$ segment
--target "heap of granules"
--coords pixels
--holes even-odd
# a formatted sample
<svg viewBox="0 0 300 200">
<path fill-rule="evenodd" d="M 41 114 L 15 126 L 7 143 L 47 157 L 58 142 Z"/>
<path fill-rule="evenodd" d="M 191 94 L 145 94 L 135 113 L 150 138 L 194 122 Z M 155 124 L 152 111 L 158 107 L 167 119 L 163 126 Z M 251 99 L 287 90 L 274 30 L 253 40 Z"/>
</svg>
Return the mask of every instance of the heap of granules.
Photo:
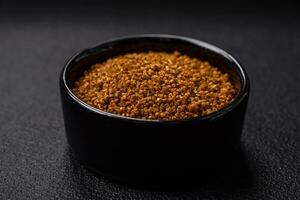
<svg viewBox="0 0 300 200">
<path fill-rule="evenodd" d="M 228 74 L 222 72 L 217 68 L 211 66 L 208 62 L 204 62 L 197 59 L 188 57 L 177 52 L 171 53 L 150 52 L 146 53 L 131 53 L 113 58 L 101 63 L 93 65 L 89 70 L 85 71 L 82 77 L 74 85 L 73 91 L 77 97 L 94 107 L 104 111 L 124 116 L 136 118 L 168 120 L 177 120 L 190 118 L 204 116 L 221 109 L 230 103 L 235 97 L 237 90 L 230 81 Z"/>
</svg>

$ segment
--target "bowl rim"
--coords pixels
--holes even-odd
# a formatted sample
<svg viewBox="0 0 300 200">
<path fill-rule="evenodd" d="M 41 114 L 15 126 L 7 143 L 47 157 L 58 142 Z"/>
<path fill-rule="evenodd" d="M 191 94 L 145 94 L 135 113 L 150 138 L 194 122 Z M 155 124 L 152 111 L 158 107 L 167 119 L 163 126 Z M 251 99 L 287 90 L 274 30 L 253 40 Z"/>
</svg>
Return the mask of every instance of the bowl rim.
<svg viewBox="0 0 300 200">
<path fill-rule="evenodd" d="M 78 52 L 69 59 L 64 66 L 60 78 L 61 86 L 65 90 L 67 94 L 73 101 L 89 111 L 107 117 L 116 118 L 120 120 L 124 120 L 136 122 L 159 123 L 179 123 L 207 121 L 214 120 L 223 116 L 227 114 L 231 111 L 235 109 L 245 98 L 248 95 L 250 87 L 250 81 L 247 74 L 245 70 L 239 62 L 231 55 L 222 49 L 206 42 L 188 37 L 175 35 L 159 34 L 140 34 L 138 35 L 132 35 L 120 37 L 102 42 L 90 48 L 87 48 Z M 79 60 L 82 58 L 80 56 L 91 51 L 95 49 L 101 49 L 102 46 L 104 46 L 128 40 L 132 40 L 136 39 L 166 39 L 176 40 L 187 43 L 204 48 L 220 55 L 225 59 L 229 60 L 237 70 L 239 72 L 238 74 L 241 79 L 241 87 L 238 93 L 232 102 L 223 108 L 208 115 L 197 117 L 190 118 L 179 120 L 166 120 L 152 119 L 136 118 L 124 116 L 104 111 L 103 111 L 88 104 L 82 100 L 77 97 L 72 91 L 67 84 L 66 77 L 67 72 L 69 68 L 74 60 Z"/>
</svg>

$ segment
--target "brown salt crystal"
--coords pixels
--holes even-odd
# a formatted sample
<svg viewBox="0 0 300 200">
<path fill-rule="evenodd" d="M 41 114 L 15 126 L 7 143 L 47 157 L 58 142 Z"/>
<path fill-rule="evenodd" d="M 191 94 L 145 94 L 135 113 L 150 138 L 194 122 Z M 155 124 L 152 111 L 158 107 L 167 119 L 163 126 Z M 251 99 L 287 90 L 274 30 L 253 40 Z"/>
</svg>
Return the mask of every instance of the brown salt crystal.
<svg viewBox="0 0 300 200">
<path fill-rule="evenodd" d="M 104 111 L 110 112 L 124 116 L 136 118 L 168 120 L 177 120 L 204 116 L 221 109 L 230 103 L 236 96 L 237 90 L 230 81 L 229 75 L 220 71 L 218 68 L 211 66 L 209 62 L 200 60 L 183 55 L 178 52 L 171 53 L 155 52 L 149 52 L 145 53 L 131 53 L 113 58 L 109 59 L 102 63 L 98 63 L 92 66 L 89 70 L 85 71 L 78 81 L 75 82 L 73 91 L 77 97 L 94 107 Z"/>
</svg>

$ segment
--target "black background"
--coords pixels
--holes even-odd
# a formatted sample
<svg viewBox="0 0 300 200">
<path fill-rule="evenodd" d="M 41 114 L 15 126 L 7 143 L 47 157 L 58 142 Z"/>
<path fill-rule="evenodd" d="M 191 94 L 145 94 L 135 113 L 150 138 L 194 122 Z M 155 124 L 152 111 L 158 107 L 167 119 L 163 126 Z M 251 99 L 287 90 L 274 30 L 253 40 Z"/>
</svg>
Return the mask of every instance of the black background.
<svg viewBox="0 0 300 200">
<path fill-rule="evenodd" d="M 216 1 L 206 2 L 176 1 L 113 1 L 52 1 L 0 2 L 0 177 L 0 199 L 300 199 L 300 193 L 300 66 L 300 19 L 297 6 L 286 2 L 271 2 L 263 1 L 257 2 L 227 1 L 221 4 Z M 92 174 L 79 164 L 69 150 L 64 131 L 58 86 L 58 78 L 63 65 L 70 56 L 81 49 L 92 46 L 102 41 L 120 36 L 142 33 L 154 33 L 175 34 L 192 37 L 212 43 L 233 54 L 244 66 L 248 72 L 251 80 L 251 93 L 244 130 L 241 142 L 247 164 L 250 170 L 251 184 L 234 186 L 226 189 L 218 186 L 205 187 L 205 182 L 199 179 L 199 186 L 192 189 L 177 189 L 172 191 L 139 189 L 114 183 Z"/>
</svg>

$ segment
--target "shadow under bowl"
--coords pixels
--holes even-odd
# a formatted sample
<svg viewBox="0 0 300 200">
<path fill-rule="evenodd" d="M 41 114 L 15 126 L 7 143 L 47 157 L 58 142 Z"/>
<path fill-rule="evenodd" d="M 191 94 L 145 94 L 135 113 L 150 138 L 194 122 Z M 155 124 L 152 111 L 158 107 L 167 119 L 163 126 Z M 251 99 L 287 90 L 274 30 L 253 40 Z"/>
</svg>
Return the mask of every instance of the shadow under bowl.
<svg viewBox="0 0 300 200">
<path fill-rule="evenodd" d="M 166 35 L 138 35 L 109 41 L 92 48 L 87 49 L 75 55 L 66 63 L 60 78 L 60 86 L 62 106 L 67 137 L 70 146 L 77 159 L 89 169 L 110 179 L 125 183 L 137 185 L 146 184 L 154 184 L 179 180 L 188 181 L 200 174 L 204 174 L 216 165 L 222 166 L 230 156 L 234 149 L 239 149 L 240 141 L 249 93 L 249 81 L 245 71 L 239 63 L 230 55 L 224 51 L 214 46 L 201 41 L 185 37 Z M 232 82 L 239 91 L 234 101 L 224 108 L 207 116 L 183 120 L 171 121 L 141 119 L 126 117 L 102 111 L 87 104 L 75 96 L 72 90 L 74 82 L 92 65 L 122 54 L 133 52 L 149 52 L 147 51 L 170 52 L 178 51 L 191 57 L 210 62 L 214 66 L 229 74 Z"/>
</svg>

